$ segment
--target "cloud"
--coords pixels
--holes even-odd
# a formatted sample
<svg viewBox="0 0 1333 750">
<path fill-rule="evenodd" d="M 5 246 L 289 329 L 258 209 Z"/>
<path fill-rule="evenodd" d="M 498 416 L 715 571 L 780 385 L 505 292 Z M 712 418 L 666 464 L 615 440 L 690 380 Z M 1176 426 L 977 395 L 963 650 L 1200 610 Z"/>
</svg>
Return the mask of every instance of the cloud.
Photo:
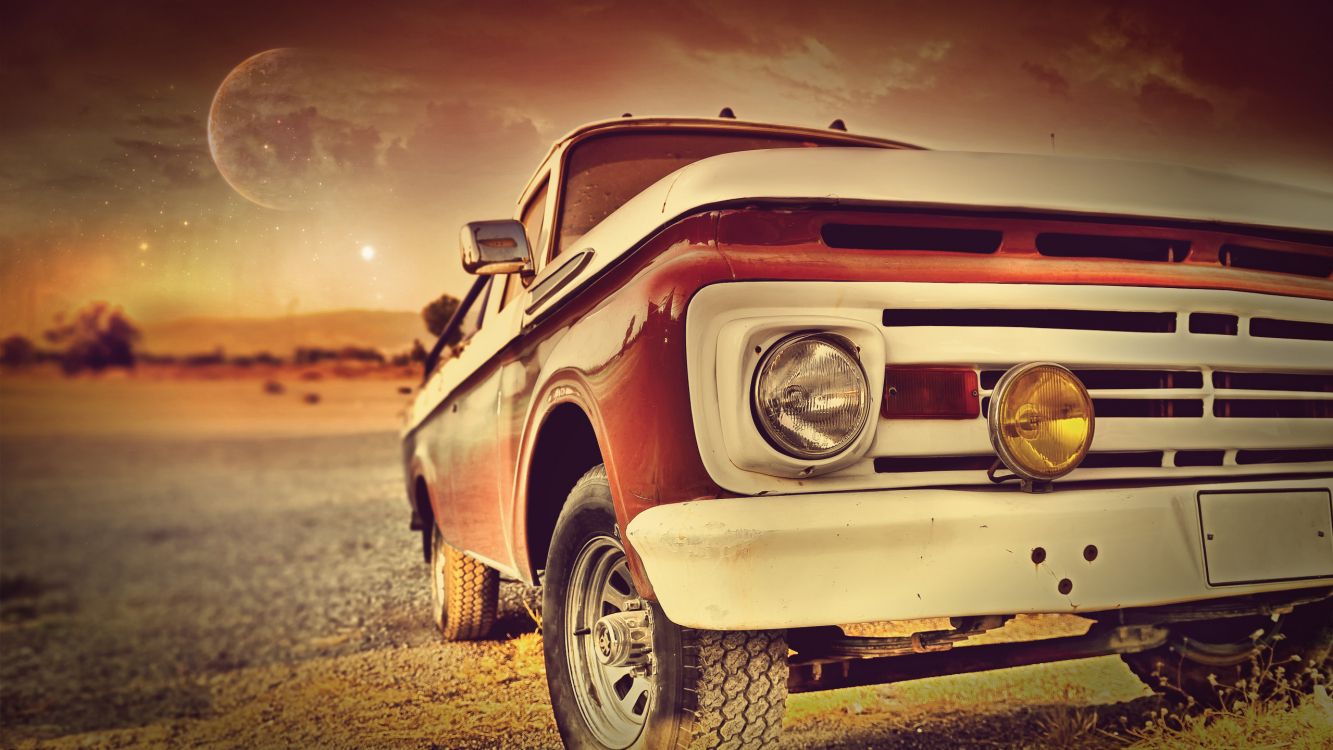
<svg viewBox="0 0 1333 750">
<path fill-rule="evenodd" d="M 411 133 L 390 143 L 383 153 L 384 177 L 401 201 L 432 213 L 438 212 L 441 204 L 451 199 L 456 202 L 466 194 L 468 200 L 506 209 L 541 158 L 547 144 L 533 120 L 519 113 L 459 100 L 428 101 L 423 108 L 424 116 Z"/>
<path fill-rule="evenodd" d="M 1067 96 L 1069 92 L 1069 82 L 1060 72 L 1049 66 L 1031 61 L 1024 61 L 1021 66 L 1022 70 L 1046 88 L 1050 93 L 1060 96 Z"/>
<path fill-rule="evenodd" d="M 173 115 L 139 115 L 130 117 L 127 121 L 131 126 L 143 128 L 162 130 L 185 130 L 202 132 L 204 127 L 199 118 L 191 114 L 184 113 Z"/>
<path fill-rule="evenodd" d="M 1215 108 L 1207 99 L 1190 93 L 1157 76 L 1149 76 L 1141 84 L 1136 98 L 1139 109 L 1146 116 L 1156 122 L 1183 125 L 1205 123 L 1211 120 Z"/>
</svg>

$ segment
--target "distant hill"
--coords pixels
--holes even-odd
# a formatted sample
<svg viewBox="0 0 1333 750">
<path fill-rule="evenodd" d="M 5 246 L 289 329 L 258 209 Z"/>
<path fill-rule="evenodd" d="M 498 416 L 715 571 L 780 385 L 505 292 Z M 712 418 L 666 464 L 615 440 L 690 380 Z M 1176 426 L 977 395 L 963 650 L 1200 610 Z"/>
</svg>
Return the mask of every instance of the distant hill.
<svg viewBox="0 0 1333 750">
<path fill-rule="evenodd" d="M 373 347 L 390 354 L 407 351 L 416 337 L 428 348 L 432 342 L 419 313 L 375 310 L 341 310 L 278 317 L 229 318 L 219 317 L 195 317 L 141 324 L 143 336 L 139 349 L 150 353 L 178 355 L 211 351 L 219 347 L 232 354 L 249 354 L 264 350 L 283 357 L 299 346 L 315 346 L 329 348 L 346 346 Z"/>
</svg>

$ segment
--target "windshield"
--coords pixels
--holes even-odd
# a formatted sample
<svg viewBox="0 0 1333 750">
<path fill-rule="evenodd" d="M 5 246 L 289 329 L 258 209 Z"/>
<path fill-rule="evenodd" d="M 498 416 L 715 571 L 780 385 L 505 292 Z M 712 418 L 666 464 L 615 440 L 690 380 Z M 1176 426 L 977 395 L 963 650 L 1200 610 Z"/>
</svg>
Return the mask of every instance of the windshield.
<svg viewBox="0 0 1333 750">
<path fill-rule="evenodd" d="M 680 168 L 701 159 L 732 152 L 781 148 L 872 146 L 851 141 L 827 140 L 789 135 L 759 135 L 752 133 L 667 131 L 663 132 L 621 132 L 591 138 L 574 146 L 568 157 L 567 175 L 558 225 L 557 255 L 563 252 L 624 203 L 660 179 Z"/>
</svg>

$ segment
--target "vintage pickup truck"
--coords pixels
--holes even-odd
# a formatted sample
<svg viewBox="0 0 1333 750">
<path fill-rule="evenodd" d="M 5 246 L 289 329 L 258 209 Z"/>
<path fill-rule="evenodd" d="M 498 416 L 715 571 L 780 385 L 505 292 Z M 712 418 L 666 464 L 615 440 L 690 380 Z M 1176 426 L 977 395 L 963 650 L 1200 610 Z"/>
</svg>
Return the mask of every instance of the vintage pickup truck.
<svg viewBox="0 0 1333 750">
<path fill-rule="evenodd" d="M 1314 681 L 1329 652 L 1333 563 L 1333 195 L 1181 167 L 1087 158 L 942 152 L 846 132 L 709 118 L 622 118 L 583 126 L 556 143 L 521 194 L 512 220 L 472 222 L 462 229 L 462 264 L 478 278 L 432 353 L 402 436 L 409 502 L 430 566 L 436 621 L 447 639 L 484 638 L 494 619 L 500 575 L 543 586 L 542 628 L 551 701 L 564 743 L 577 748 L 771 747 L 779 734 L 787 694 L 1114 653 L 1155 686 L 1207 699 L 1210 679 L 1248 674 L 1250 658 L 1302 659 L 1283 668 Z M 1073 613 L 1091 621 L 1087 634 L 1023 643 L 953 646 L 1028 613 Z M 839 625 L 898 620 L 899 635 L 871 635 Z"/>
</svg>

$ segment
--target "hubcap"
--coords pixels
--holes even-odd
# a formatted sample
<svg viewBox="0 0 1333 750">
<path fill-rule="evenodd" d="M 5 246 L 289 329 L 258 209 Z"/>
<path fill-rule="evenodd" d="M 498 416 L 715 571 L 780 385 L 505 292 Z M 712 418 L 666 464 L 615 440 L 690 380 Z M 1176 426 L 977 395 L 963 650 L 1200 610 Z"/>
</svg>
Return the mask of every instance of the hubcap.
<svg viewBox="0 0 1333 750">
<path fill-rule="evenodd" d="M 653 698 L 651 617 L 640 601 L 632 583 L 622 545 L 611 536 L 598 536 L 585 544 L 576 558 L 566 595 L 565 646 L 575 697 L 587 726 L 600 743 L 609 748 L 628 748 L 640 735 Z"/>
<path fill-rule="evenodd" d="M 593 637 L 598 660 L 603 666 L 647 668 L 651 651 L 651 629 L 646 612 L 632 610 L 607 615 L 599 619 L 593 629 Z"/>
</svg>

